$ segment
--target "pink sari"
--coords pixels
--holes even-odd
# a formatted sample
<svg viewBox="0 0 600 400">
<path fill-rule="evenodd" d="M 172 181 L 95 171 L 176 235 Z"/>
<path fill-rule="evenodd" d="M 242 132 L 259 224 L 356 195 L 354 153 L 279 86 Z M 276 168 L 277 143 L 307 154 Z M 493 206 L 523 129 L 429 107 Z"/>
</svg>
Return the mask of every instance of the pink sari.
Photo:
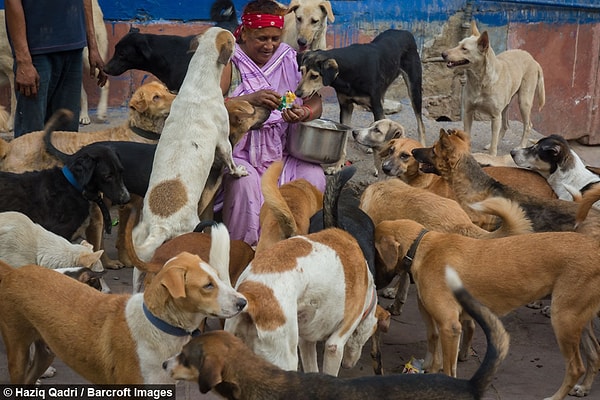
<svg viewBox="0 0 600 400">
<path fill-rule="evenodd" d="M 256 245 L 260 234 L 259 215 L 263 200 L 260 185 L 261 176 L 272 162 L 283 159 L 284 167 L 280 180 L 280 185 L 293 180 L 303 178 L 315 185 L 319 190 L 324 191 L 326 179 L 322 167 L 318 164 L 311 164 L 295 158 L 286 153 L 286 143 L 289 124 L 283 120 L 280 111 L 274 110 L 261 129 L 249 131 L 234 148 L 233 154 L 235 162 L 246 167 L 250 175 L 237 179 L 225 174 L 223 185 L 224 192 L 223 203 L 223 220 L 230 232 L 231 239 L 242 240 L 251 245 Z M 232 60 L 235 67 L 240 71 L 241 83 L 228 94 L 233 97 L 265 89 L 272 89 L 283 95 L 287 90 L 294 91 L 301 77 L 297 67 L 295 50 L 286 44 L 281 43 L 269 62 L 260 69 L 237 45 Z"/>
</svg>

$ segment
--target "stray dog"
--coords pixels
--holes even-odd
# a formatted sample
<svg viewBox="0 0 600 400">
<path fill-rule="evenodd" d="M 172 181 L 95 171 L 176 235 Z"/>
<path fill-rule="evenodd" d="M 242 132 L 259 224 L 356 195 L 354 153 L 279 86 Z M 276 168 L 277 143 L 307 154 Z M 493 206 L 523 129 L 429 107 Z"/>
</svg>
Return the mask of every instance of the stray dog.
<svg viewBox="0 0 600 400">
<path fill-rule="evenodd" d="M 130 200 L 130 196 L 123 183 L 122 176 L 123 168 L 115 152 L 107 147 L 83 148 L 64 159 L 64 166 L 38 171 L 27 172 L 20 174 L 0 172 L 0 211 L 17 211 L 23 213 L 36 223 L 68 240 L 72 240 L 89 215 L 91 201 L 106 209 L 102 196 L 117 204 L 124 204 Z M 49 133 L 62 123 L 64 118 L 72 118 L 72 113 L 67 110 L 59 110 L 48 121 L 46 129 Z"/>
<path fill-rule="evenodd" d="M 198 45 L 179 93 L 173 103 L 163 131 L 167 135 L 162 137 L 157 146 L 150 178 L 148 191 L 145 197 L 141 220 L 132 232 L 136 252 L 143 261 L 149 261 L 154 252 L 164 241 L 180 234 L 192 231 L 199 221 L 198 206 L 202 191 L 208 179 L 216 152 L 219 158 L 224 160 L 231 174 L 237 177 L 247 175 L 245 168 L 236 166 L 232 158 L 232 147 L 228 138 L 229 132 L 228 113 L 224 104 L 219 82 L 224 65 L 229 61 L 234 49 L 234 36 L 223 28 L 211 27 L 203 34 L 198 36 Z"/>
<path fill-rule="evenodd" d="M 508 352 L 509 337 L 499 319 L 473 297 L 463 286 L 459 278 L 450 269 L 446 279 L 457 301 L 463 309 L 475 318 L 482 327 L 488 342 L 486 355 L 477 371 L 470 380 L 463 379 L 459 380 L 438 374 L 404 374 L 346 379 L 334 378 L 326 375 L 283 371 L 255 354 L 238 338 L 226 332 L 220 331 L 210 332 L 192 340 L 184 346 L 180 353 L 164 362 L 163 366 L 173 378 L 197 382 L 201 393 L 206 393 L 211 390 L 228 399 L 247 400 L 263 399 L 267 397 L 305 399 L 326 399 L 341 398 L 351 400 L 367 399 L 378 400 L 392 399 L 407 400 L 425 397 L 432 400 L 460 399 L 481 399 L 498 367 Z"/>
<path fill-rule="evenodd" d="M 198 334 L 197 328 L 206 316 L 228 318 L 240 312 L 246 305 L 246 299 L 223 281 L 223 274 L 227 275 L 228 237 L 227 230 L 223 227 L 212 231 L 213 238 L 211 252 L 219 262 L 208 264 L 199 257 L 185 252 L 169 260 L 143 293 L 132 295 L 104 294 L 80 284 L 69 278 L 38 266 L 26 266 L 16 269 L 0 263 L 0 312 L 2 316 L 0 327 L 6 348 L 11 382 L 17 384 L 33 384 L 51 363 L 55 355 L 88 381 L 97 384 L 164 384 L 173 382 L 169 375 L 161 369 L 162 362 L 177 352 L 193 336 Z M 30 362 L 28 349 L 31 344 L 36 345 L 35 357 Z M 63 301 L 66 293 L 70 301 Z M 90 323 L 91 314 L 96 323 Z"/>
<path fill-rule="evenodd" d="M 324 0 L 292 0 L 288 6 L 288 13 L 285 17 L 282 41 L 290 45 L 299 52 L 310 50 L 324 50 L 327 48 L 326 39 L 327 23 L 333 23 L 335 19 L 330 1 Z"/>
<path fill-rule="evenodd" d="M 439 195 L 450 198 L 455 199 L 454 194 L 447 182 L 437 175 L 421 171 L 419 163 L 412 154 L 412 150 L 422 147 L 418 141 L 408 138 L 392 139 L 381 149 L 380 156 L 382 160 L 382 170 L 386 175 L 398 177 L 412 186 L 425 188 Z M 538 174 L 524 168 L 492 166 L 484 166 L 483 170 L 493 178 L 524 193 L 547 198 L 556 198 L 556 194 L 550 185 Z M 471 219 L 477 219 L 474 215 Z"/>
<path fill-rule="evenodd" d="M 104 68 L 105 73 L 112 76 L 118 76 L 129 70 L 134 69 L 150 72 L 167 86 L 169 90 L 177 92 L 182 84 L 194 52 L 190 51 L 195 35 L 185 36 L 149 34 L 143 33 L 137 28 L 131 27 L 128 33 L 115 44 L 115 51 L 112 57 L 106 64 Z"/>
<path fill-rule="evenodd" d="M 389 29 L 375 37 L 371 43 L 363 44 L 354 44 L 348 47 L 325 50 L 308 51 L 301 54 L 298 62 L 302 76 L 295 93 L 299 97 L 305 98 L 314 95 L 324 86 L 330 86 L 335 89 L 340 107 L 340 122 L 345 125 L 351 125 L 354 104 L 359 104 L 371 110 L 376 121 L 385 118 L 382 102 L 388 87 L 401 73 L 406 84 L 417 123 L 420 141 L 425 145 L 425 130 L 422 118 L 422 67 L 414 37 L 409 31 Z M 344 165 L 346 153 L 345 148 L 341 160 L 331 167 L 325 171 L 333 174 Z"/>
<path fill-rule="evenodd" d="M 352 134 L 356 142 L 373 149 L 374 165 L 374 174 L 377 178 L 382 167 L 380 152 L 383 146 L 393 139 L 405 137 L 405 128 L 399 123 L 388 118 L 376 121 L 366 128 L 352 130 Z"/>
<path fill-rule="evenodd" d="M 464 130 L 470 134 L 475 113 L 479 112 L 489 115 L 491 119 L 492 140 L 488 150 L 491 155 L 496 155 L 499 142 L 503 137 L 509 126 L 508 113 L 508 107 L 513 97 L 517 95 L 521 114 L 523 121 L 523 134 L 519 147 L 526 147 L 532 124 L 530 115 L 536 93 L 540 111 L 545 102 L 545 92 L 543 72 L 541 67 L 529 53 L 523 50 L 508 50 L 496 56 L 491 47 L 487 31 L 480 34 L 474 19 L 471 23 L 472 35 L 462 40 L 457 46 L 442 53 L 442 57 L 447 63 L 447 67 L 466 71 L 465 93 L 463 97 L 465 110 L 464 115 Z"/>
<path fill-rule="evenodd" d="M 557 199 L 548 199 L 527 195 L 502 184 L 485 173 L 470 152 L 469 134 L 459 130 L 447 130 L 441 129 L 439 139 L 431 148 L 414 149 L 412 152 L 415 159 L 421 163 L 421 169 L 425 172 L 438 174 L 450 185 L 462 207 L 467 208 L 471 204 L 478 202 L 490 197 L 504 197 L 517 203 L 531 222 L 534 232 L 565 231 L 574 231 L 576 224 L 576 216 L 579 205 L 573 202 Z M 588 218 L 577 227 L 578 232 L 600 238 L 600 212 L 592 209 Z M 480 219 L 485 220 L 488 216 L 481 214 Z"/>
<path fill-rule="evenodd" d="M 239 24 L 236 11 L 235 6 L 231 0 L 215 0 L 211 7 L 210 13 L 210 17 L 212 21 L 216 22 L 215 26 L 234 32 L 238 25 Z"/>
<path fill-rule="evenodd" d="M 534 233 L 497 239 L 479 240 L 455 234 L 429 231 L 413 220 L 382 221 L 376 228 L 376 244 L 384 270 L 393 271 L 400 269 L 411 272 L 417 286 L 419 298 L 422 303 L 421 312 L 427 326 L 428 347 L 433 355 L 432 372 L 437 372 L 441 365 L 436 347 L 440 341 L 443 358 L 443 372 L 456 377 L 457 350 L 461 331 L 459 316 L 463 309 L 454 300 L 444 281 L 444 270 L 448 264 L 452 265 L 471 293 L 497 315 L 505 315 L 516 308 L 548 295 L 552 297 L 552 324 L 558 344 L 565 361 L 565 377 L 560 387 L 550 399 L 560 400 L 569 394 L 583 396 L 588 394 L 594 377 L 600 366 L 596 354 L 587 354 L 588 350 L 584 345 L 587 367 L 583 364 L 579 347 L 583 333 L 600 310 L 600 272 L 596 262 L 599 256 L 597 239 L 572 232 L 554 232 Z M 575 385 L 586 372 L 581 385 Z M 511 277 L 509 283 L 502 276 Z"/>
<path fill-rule="evenodd" d="M 600 176 L 587 169 L 580 157 L 570 147 L 566 139 L 558 135 L 551 135 L 541 139 L 535 144 L 530 147 L 512 150 L 510 154 L 517 165 L 535 171 L 545 178 L 561 200 L 571 200 L 600 183 Z M 594 208 L 600 209 L 600 203 L 595 203 Z"/>
<path fill-rule="evenodd" d="M 295 236 L 309 233 L 310 218 L 323 207 L 323 194 L 307 180 L 299 179 L 291 181 L 278 188 L 278 181 L 283 169 L 283 161 L 276 161 L 271 164 L 261 178 L 261 187 L 264 198 L 264 202 L 260 211 L 260 225 L 261 231 L 255 252 L 259 253 L 282 240 Z"/>
<path fill-rule="evenodd" d="M 155 81 L 143 85 L 135 91 L 129 103 L 129 120 L 122 125 L 95 132 L 86 133 L 61 131 L 53 133 L 53 143 L 57 148 L 66 153 L 72 154 L 84 146 L 94 142 L 111 140 L 132 141 L 147 143 L 154 143 L 158 141 L 175 96 L 169 92 L 162 83 Z M 8 142 L 0 138 L 0 170 L 10 172 L 22 172 L 46 169 L 60 165 L 59 161 L 47 153 L 44 142 L 44 130 L 23 135 Z"/>
</svg>

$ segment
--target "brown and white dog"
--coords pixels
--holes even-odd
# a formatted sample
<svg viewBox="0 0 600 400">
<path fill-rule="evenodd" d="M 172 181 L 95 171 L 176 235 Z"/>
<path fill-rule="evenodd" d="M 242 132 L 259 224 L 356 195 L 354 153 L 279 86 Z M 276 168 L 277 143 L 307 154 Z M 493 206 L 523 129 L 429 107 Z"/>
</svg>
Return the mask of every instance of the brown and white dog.
<svg viewBox="0 0 600 400">
<path fill-rule="evenodd" d="M 572 200 L 579 197 L 588 190 L 600 183 L 600 176 L 587 168 L 581 158 L 569 145 L 566 139 L 558 135 L 551 135 L 541 139 L 530 147 L 511 150 L 510 154 L 517 165 L 523 168 L 528 168 L 544 177 L 557 195 L 560 200 Z M 600 203 L 595 203 L 593 208 L 600 209 Z"/>
<path fill-rule="evenodd" d="M 172 378 L 197 382 L 201 394 L 211 390 L 227 398 L 241 400 L 261 400 L 265 398 L 327 400 L 337 398 L 348 400 L 409 400 L 425 397 L 430 400 L 474 400 L 482 398 L 497 368 L 508 352 L 509 338 L 500 320 L 485 307 L 470 295 L 454 272 L 450 269 L 447 273 L 447 281 L 458 302 L 480 323 L 488 341 L 488 348 L 483 362 L 471 379 L 457 379 L 437 374 L 402 374 L 341 379 L 323 374 L 285 371 L 266 361 L 254 353 L 238 338 L 228 332 L 220 331 L 211 332 L 194 339 L 184 346 L 180 353 L 163 363 L 163 368 L 171 373 Z"/>
<path fill-rule="evenodd" d="M 466 72 L 466 78 L 465 93 L 463 97 L 465 110 L 464 121 L 464 130 L 470 134 L 475 113 L 479 112 L 490 116 L 492 135 L 489 153 L 495 156 L 498 148 L 499 140 L 503 138 L 506 131 L 509 127 L 508 110 L 511 100 L 517 95 L 523 123 L 523 133 L 519 147 L 526 147 L 532 124 L 530 115 L 536 94 L 540 110 L 545 102 L 545 93 L 543 72 L 541 67 L 529 53 L 523 50 L 507 50 L 496 56 L 491 46 L 487 30 L 480 34 L 474 19 L 471 23 L 472 35 L 459 42 L 457 46 L 443 52 L 442 56 L 447 63 L 448 68 L 452 68 Z"/>
<path fill-rule="evenodd" d="M 261 231 L 255 252 L 259 253 L 282 240 L 295 236 L 309 233 L 310 218 L 323 207 L 323 194 L 313 185 L 305 179 L 299 179 L 291 181 L 279 187 L 278 181 L 283 169 L 283 161 L 276 161 L 270 165 L 261 178 L 261 187 L 264 198 L 264 202 L 260 211 L 260 223 Z"/>
<path fill-rule="evenodd" d="M 300 52 L 308 50 L 326 49 L 326 37 L 327 23 L 333 23 L 335 19 L 330 1 L 325 0 L 292 0 L 288 6 L 288 13 L 285 17 L 282 41 L 288 44 Z"/>
<path fill-rule="evenodd" d="M 235 40 L 229 31 L 213 26 L 198 37 L 198 46 L 190 62 L 186 76 L 176 98 L 173 102 L 170 114 L 165 123 L 162 140 L 157 144 L 148 190 L 145 197 L 141 220 L 132 233 L 136 252 L 142 260 L 147 261 L 164 241 L 183 233 L 192 231 L 199 221 L 198 206 L 202 191 L 207 181 L 216 152 L 220 158 L 225 160 L 231 174 L 240 177 L 247 174 L 244 168 L 235 165 L 231 155 L 232 147 L 228 137 L 229 133 L 228 114 L 223 101 L 222 93 L 219 84 L 223 68 L 229 61 L 233 53 Z"/>
<path fill-rule="evenodd" d="M 390 119 L 386 118 L 381 120 L 375 121 L 367 128 L 357 129 L 353 130 L 352 134 L 356 142 L 373 149 L 374 165 L 374 174 L 377 178 L 382 168 L 380 152 L 385 145 L 391 140 L 393 139 L 405 137 L 405 128 L 399 123 Z"/>
<path fill-rule="evenodd" d="M 154 143 L 158 141 L 175 96 L 161 82 L 153 81 L 140 86 L 134 93 L 129 103 L 130 110 L 128 120 L 124 124 L 99 131 L 89 133 L 60 131 L 53 132 L 52 141 L 57 148 L 66 153 L 71 154 L 88 144 L 101 141 L 132 141 L 144 143 Z M 61 165 L 60 161 L 46 152 L 44 141 L 44 131 L 38 131 L 23 135 L 10 141 L 0 140 L 0 171 L 21 173 L 22 172 L 46 169 L 56 166 Z"/>
<path fill-rule="evenodd" d="M 341 364 L 347 368 L 353 367 L 359 359 L 363 346 L 376 330 L 377 324 L 375 313 L 377 298 L 374 282 L 360 247 L 354 238 L 346 232 L 334 227 L 313 234 L 298 236 L 278 242 L 265 251 L 258 254 L 238 279 L 236 289 L 248 299 L 248 307 L 242 314 L 225 321 L 225 329 L 239 337 L 256 353 L 268 361 L 286 370 L 296 370 L 298 366 L 298 348 L 304 372 L 319 372 L 316 347 L 318 341 L 325 341 L 322 373 L 337 376 Z"/>
<path fill-rule="evenodd" d="M 88 381 L 98 384 L 146 384 L 173 383 L 172 379 L 161 367 L 163 360 L 177 353 L 196 331 L 201 322 L 208 316 L 227 318 L 234 316 L 246 306 L 246 299 L 223 280 L 229 279 L 227 271 L 229 236 L 223 225 L 212 230 L 211 266 L 199 257 L 188 253 L 182 253 L 168 261 L 143 293 L 133 295 L 103 294 L 68 277 L 38 266 L 30 265 L 15 269 L 0 262 L 0 329 L 6 346 L 11 383 L 32 384 L 49 366 L 55 355 Z M 33 344 L 37 348 L 31 361 L 29 348 Z"/>
<path fill-rule="evenodd" d="M 456 360 L 461 331 L 460 316 L 462 308 L 454 299 L 444 280 L 444 271 L 447 265 L 452 265 L 469 291 L 493 312 L 502 315 L 547 295 L 552 295 L 552 325 L 565 362 L 566 374 L 560 387 L 550 399 L 559 400 L 570 394 L 580 396 L 588 395 L 594 377 L 600 366 L 597 355 L 598 343 L 595 351 L 585 350 L 587 366 L 583 364 L 579 348 L 583 334 L 600 309 L 600 269 L 596 263 L 599 256 L 597 239 L 572 232 L 557 232 L 535 233 L 496 239 L 480 240 L 459 235 L 425 230 L 424 226 L 412 220 L 383 221 L 376 229 L 376 245 L 386 271 L 404 270 L 412 272 L 422 304 L 421 311 L 426 322 L 429 348 L 433 355 L 432 371 L 436 373 L 441 366 L 437 351 L 438 339 L 441 344 L 443 359 L 443 372 L 456 377 Z M 585 376 L 581 385 L 576 384 L 585 371 Z M 407 264 L 403 261 L 408 254 L 412 258 Z M 510 277 L 510 281 L 502 277 Z"/>
</svg>

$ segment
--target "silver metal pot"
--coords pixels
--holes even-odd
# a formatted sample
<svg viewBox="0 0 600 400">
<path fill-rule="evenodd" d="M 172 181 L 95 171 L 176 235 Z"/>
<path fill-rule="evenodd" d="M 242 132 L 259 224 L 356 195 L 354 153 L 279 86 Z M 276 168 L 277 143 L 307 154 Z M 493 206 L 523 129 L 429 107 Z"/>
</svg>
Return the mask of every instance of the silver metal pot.
<svg viewBox="0 0 600 400">
<path fill-rule="evenodd" d="M 334 121 L 323 119 L 316 119 L 314 120 L 291 125 L 287 140 L 287 149 L 289 153 L 295 157 L 308 162 L 324 164 L 334 163 L 339 160 L 342 155 L 346 141 L 348 133 L 352 128 Z"/>
</svg>

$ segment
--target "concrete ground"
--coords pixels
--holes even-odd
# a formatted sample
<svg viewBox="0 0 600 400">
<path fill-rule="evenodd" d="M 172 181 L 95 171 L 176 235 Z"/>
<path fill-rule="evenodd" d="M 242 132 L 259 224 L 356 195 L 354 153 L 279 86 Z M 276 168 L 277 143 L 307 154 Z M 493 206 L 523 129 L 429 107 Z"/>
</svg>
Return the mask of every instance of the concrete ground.
<svg viewBox="0 0 600 400">
<path fill-rule="evenodd" d="M 565 370 L 564 363 L 554 337 L 549 319 L 536 310 L 522 307 L 501 318 L 511 337 L 509 354 L 502 364 L 485 396 L 485 400 L 537 400 L 550 396 L 559 386 Z M 390 331 L 383 335 L 383 362 L 386 374 L 401 373 L 404 366 L 412 357 L 423 358 L 426 346 L 424 326 L 417 309 L 415 291 L 413 286 L 402 315 L 393 318 Z M 358 173 L 352 180 L 360 187 L 376 180 L 371 174 L 372 156 L 356 146 L 350 138 L 348 157 L 358 168 Z M 477 327 L 473 345 L 473 353 L 467 361 L 458 364 L 458 376 L 469 379 L 480 364 L 487 348 L 482 331 Z M 132 269 L 107 271 L 107 281 L 115 293 L 131 293 Z M 43 380 L 42 385 L 86 383 L 83 379 L 58 360 L 53 364 L 57 370 L 55 377 Z M 340 370 L 340 377 L 369 376 L 373 374 L 367 344 L 359 363 L 353 370 Z M 472 138 L 472 147 L 474 152 L 482 151 L 489 138 L 490 127 L 489 122 L 476 122 Z M 389 117 L 403 123 L 410 137 L 416 138 L 416 124 L 409 103 L 405 103 L 402 111 Z M 213 394 L 201 395 L 195 383 L 178 383 L 177 390 L 177 399 L 204 399 L 217 398 Z M 514 120 L 511 124 L 512 130 L 500 144 L 500 154 L 505 154 L 519 142 L 522 125 Z M 438 122 L 425 118 L 429 145 L 437 138 L 440 127 L 462 128 L 462 122 Z M 600 166 L 600 153 L 596 147 L 585 147 L 574 144 L 575 148 L 589 165 Z M 326 98 L 324 117 L 338 121 L 338 108 L 334 99 Z M 372 120 L 371 113 L 356 111 L 352 125 L 356 127 L 367 126 Z M 5 348 L 0 346 L 0 384 L 9 382 L 6 364 Z M 109 119 L 110 124 L 122 123 L 127 113 L 126 109 L 110 110 Z M 114 242 L 117 229 L 106 238 L 106 250 L 111 256 L 115 256 Z M 596 380 L 588 399 L 600 399 L 600 383 Z M 91 131 L 105 128 L 107 124 L 95 123 L 80 130 Z M 502 260 L 498 260 L 499 279 L 512 279 L 512 277 L 500 275 Z M 388 305 L 390 300 L 380 297 L 381 304 Z M 537 140 L 541 135 L 535 131 L 531 138 Z M 596 333 L 600 335 L 600 329 L 596 325 Z M 113 332 L 117 336 L 122 332 Z"/>
</svg>

